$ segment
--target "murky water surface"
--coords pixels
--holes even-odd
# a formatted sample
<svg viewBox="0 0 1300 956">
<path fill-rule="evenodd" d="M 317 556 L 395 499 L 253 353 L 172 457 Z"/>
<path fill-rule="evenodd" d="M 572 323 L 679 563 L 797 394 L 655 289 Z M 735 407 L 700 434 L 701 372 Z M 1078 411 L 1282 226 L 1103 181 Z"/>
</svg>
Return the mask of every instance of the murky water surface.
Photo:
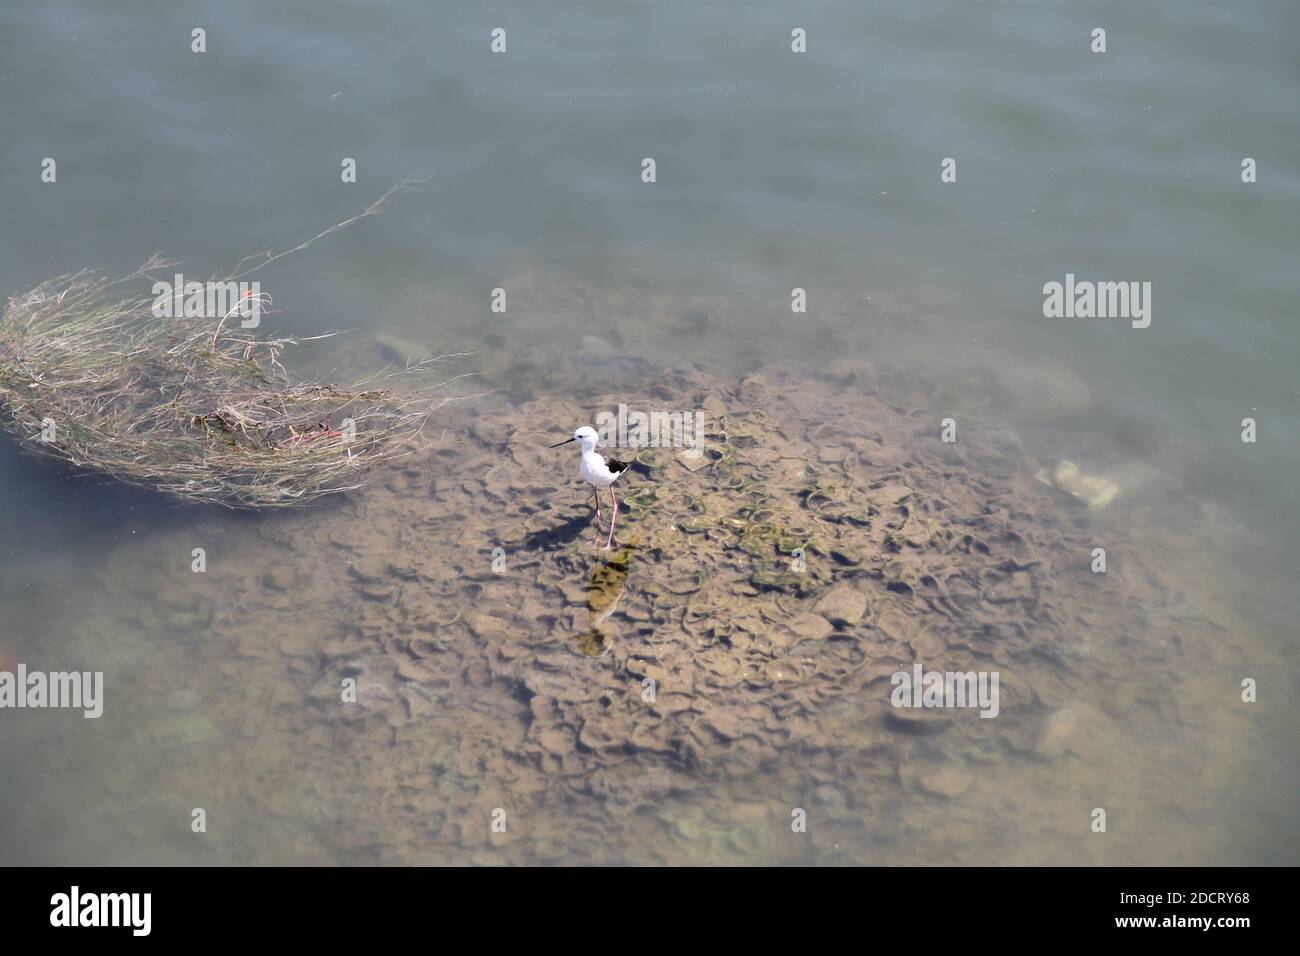
<svg viewBox="0 0 1300 956">
<path fill-rule="evenodd" d="M 403 175 L 428 173 L 425 190 L 262 274 L 275 331 L 353 330 L 287 357 L 302 376 L 350 378 L 431 350 L 472 350 L 480 395 L 439 416 L 426 449 L 348 497 L 273 516 L 184 507 L 32 460 L 0 443 L 0 666 L 104 671 L 105 714 L 0 710 L 0 861 L 76 863 L 1295 863 L 1297 846 L 1295 591 L 1297 416 L 1294 252 L 1300 200 L 1293 4 L 1169 4 L 985 11 L 957 2 L 750 10 L 740 19 L 731 4 L 275 4 L 221 6 L 17 2 L 0 11 L 0 277 L 10 293 L 86 265 L 127 272 L 161 248 L 204 276 L 265 247 L 286 248 L 353 214 Z M 646 448 L 621 482 L 617 549 L 601 552 L 573 447 L 545 448 L 617 405 L 704 415 L 705 453 Z M 1043 318 L 1041 288 L 1066 276 L 1153 283 L 1153 324 Z M 998 711 L 891 707 L 892 674 L 923 669 L 999 674 Z M 1110 52 L 1088 53 L 1088 32 L 1106 25 Z M 358 159 L 360 183 L 339 183 L 341 158 Z M 788 53 L 792 27 L 808 29 L 809 53 Z M 189 52 L 192 27 L 207 26 L 209 53 Z M 1259 183 L 1239 182 L 1243 156 L 1258 158 Z M 508 29 L 508 54 L 487 51 L 494 26 Z M 957 183 L 938 181 L 945 156 L 958 158 Z M 1259 442 L 1240 442 L 1242 418 L 1259 421 Z M 45 156 L 58 158 L 58 183 L 40 183 Z M 658 183 L 640 183 L 644 156 L 657 158 Z M 808 290 L 808 312 L 790 312 L 793 287 Z"/>
</svg>

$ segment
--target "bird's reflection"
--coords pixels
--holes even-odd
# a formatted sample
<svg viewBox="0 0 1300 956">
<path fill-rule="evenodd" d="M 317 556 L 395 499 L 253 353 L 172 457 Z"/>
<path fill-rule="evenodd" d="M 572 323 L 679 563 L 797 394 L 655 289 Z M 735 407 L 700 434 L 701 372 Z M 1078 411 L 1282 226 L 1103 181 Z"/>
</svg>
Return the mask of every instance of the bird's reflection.
<svg viewBox="0 0 1300 956">
<path fill-rule="evenodd" d="M 597 562 L 588 579 L 586 590 L 587 609 L 589 617 L 587 629 L 579 633 L 577 643 L 578 651 L 586 656 L 599 657 L 609 652 L 613 636 L 604 625 L 605 621 L 615 610 L 623 591 L 635 547 L 628 545 L 613 553 L 607 561 Z"/>
</svg>

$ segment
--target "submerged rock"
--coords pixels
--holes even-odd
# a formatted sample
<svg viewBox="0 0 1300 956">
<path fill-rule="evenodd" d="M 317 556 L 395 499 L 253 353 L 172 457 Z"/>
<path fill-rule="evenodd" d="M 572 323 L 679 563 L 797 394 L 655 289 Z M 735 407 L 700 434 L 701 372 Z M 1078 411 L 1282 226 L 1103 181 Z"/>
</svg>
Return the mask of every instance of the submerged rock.
<svg viewBox="0 0 1300 956">
<path fill-rule="evenodd" d="M 866 614 L 867 602 L 865 595 L 849 586 L 841 585 L 833 588 L 818 601 L 815 611 L 836 627 L 851 627 L 857 625 Z"/>
<path fill-rule="evenodd" d="M 1089 745 L 1086 739 L 1089 734 L 1097 732 L 1101 715 L 1087 705 L 1072 704 L 1053 713 L 1044 721 L 1034 749 L 1035 755 L 1048 760 L 1056 759 L 1076 749 L 1086 749 Z"/>
<path fill-rule="evenodd" d="M 1083 474 L 1073 462 L 1063 459 L 1051 473 L 1040 471 L 1036 476 L 1037 480 L 1063 491 L 1083 502 L 1091 509 L 1098 510 L 1111 503 L 1119 493 L 1119 486 L 1108 479 Z"/>
<path fill-rule="evenodd" d="M 952 769 L 946 769 L 920 776 L 917 781 L 919 788 L 926 793 L 950 799 L 955 799 L 967 791 L 974 782 L 974 776 Z"/>
</svg>

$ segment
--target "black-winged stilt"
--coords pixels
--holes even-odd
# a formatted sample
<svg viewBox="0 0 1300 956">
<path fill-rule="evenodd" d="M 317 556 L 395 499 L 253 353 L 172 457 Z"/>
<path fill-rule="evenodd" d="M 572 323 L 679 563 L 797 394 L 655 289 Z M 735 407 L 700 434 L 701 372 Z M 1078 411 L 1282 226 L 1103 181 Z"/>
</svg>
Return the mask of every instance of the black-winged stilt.
<svg viewBox="0 0 1300 956">
<path fill-rule="evenodd" d="M 583 479 L 592 485 L 596 504 L 597 534 L 595 543 L 598 547 L 601 516 L 599 488 L 609 487 L 612 504 L 611 523 L 604 550 L 611 550 L 618 507 L 612 485 L 628 469 L 629 463 L 602 455 L 595 450 L 599 439 L 597 432 L 589 426 L 577 428 L 572 437 L 549 447 L 554 448 L 575 441 L 579 442 L 581 447 L 580 471 Z"/>
</svg>

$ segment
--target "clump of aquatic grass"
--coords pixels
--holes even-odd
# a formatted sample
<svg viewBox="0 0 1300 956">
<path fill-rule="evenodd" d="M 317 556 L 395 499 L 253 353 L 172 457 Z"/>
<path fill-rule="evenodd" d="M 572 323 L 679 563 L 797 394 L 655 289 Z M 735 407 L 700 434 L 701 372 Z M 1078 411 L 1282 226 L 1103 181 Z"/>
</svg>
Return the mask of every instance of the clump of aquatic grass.
<svg viewBox="0 0 1300 956">
<path fill-rule="evenodd" d="M 185 499 L 242 508 L 282 507 L 361 487 L 365 471 L 413 452 L 431 415 L 456 398 L 450 387 L 458 378 L 398 390 L 398 379 L 416 380 L 456 355 L 444 355 L 344 386 L 292 381 L 280 359 L 285 350 L 299 341 L 288 337 L 259 338 L 231 313 L 219 319 L 185 317 L 158 319 L 153 313 L 154 298 L 130 293 L 132 282 L 168 264 L 154 258 L 132 276 L 115 280 L 93 271 L 51 279 L 25 295 L 10 299 L 0 322 L 0 401 L 9 413 L 6 425 L 33 451 L 136 485 L 156 489 Z"/>
</svg>

